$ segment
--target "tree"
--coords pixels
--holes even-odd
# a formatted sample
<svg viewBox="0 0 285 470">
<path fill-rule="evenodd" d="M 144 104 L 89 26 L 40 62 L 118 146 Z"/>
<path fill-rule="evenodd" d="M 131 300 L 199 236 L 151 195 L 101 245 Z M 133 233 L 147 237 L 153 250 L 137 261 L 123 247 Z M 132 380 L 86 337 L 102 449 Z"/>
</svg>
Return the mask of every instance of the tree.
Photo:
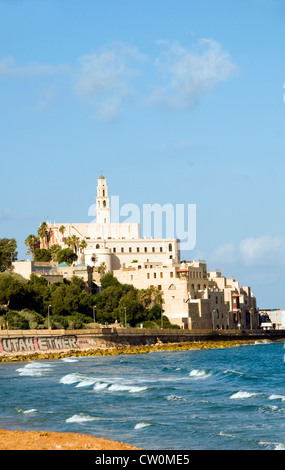
<svg viewBox="0 0 285 470">
<path fill-rule="evenodd" d="M 61 225 L 59 229 L 60 234 L 61 232 L 62 237 L 63 237 L 65 230 L 65 229 L 64 225 Z"/>
<path fill-rule="evenodd" d="M 0 267 L 5 267 L 5 269 L 11 267 L 12 263 L 12 262 L 16 260 L 18 254 L 16 250 L 17 246 L 17 242 L 14 238 L 10 239 L 6 238 L 2 238 L 1 240 L 0 238 Z"/>
<path fill-rule="evenodd" d="M 36 248 L 34 251 L 34 261 L 48 262 L 51 261 L 52 257 L 50 250 L 45 248 Z"/>
<path fill-rule="evenodd" d="M 102 262 L 98 268 L 98 272 L 104 275 L 107 269 L 107 267 L 105 263 L 106 262 Z"/>
<path fill-rule="evenodd" d="M 70 265 L 78 259 L 77 254 L 73 252 L 74 251 L 69 248 L 66 248 L 59 251 L 58 252 L 56 258 L 59 264 L 60 263 L 64 263 L 64 262 Z"/>
<path fill-rule="evenodd" d="M 32 260 L 34 260 L 34 253 L 36 248 L 39 248 L 40 244 L 39 236 L 38 238 L 35 234 L 30 234 L 25 240 L 25 244 L 28 248 L 27 254 L 29 254 L 32 256 Z"/>
<path fill-rule="evenodd" d="M 47 240 L 48 236 L 48 226 L 46 222 L 42 222 L 38 230 L 38 235 L 40 239 L 41 239 L 43 243 L 43 246 L 45 249 L 48 242 Z"/>
<path fill-rule="evenodd" d="M 101 285 L 103 288 L 104 289 L 109 286 L 121 286 L 121 285 L 117 278 L 113 276 L 114 275 L 110 272 L 107 272 L 101 279 Z"/>
<path fill-rule="evenodd" d="M 83 239 L 83 241 L 82 239 L 79 245 L 79 248 L 83 250 L 87 247 L 87 243 L 86 240 Z"/>
<path fill-rule="evenodd" d="M 78 249 L 79 239 L 80 238 L 75 235 L 72 235 L 71 238 L 71 246 L 72 246 L 75 253 L 77 253 Z"/>
<path fill-rule="evenodd" d="M 49 248 L 49 253 L 50 251 L 52 261 L 56 261 L 57 259 L 57 254 L 61 249 L 62 248 L 58 245 L 54 244 Z"/>
</svg>

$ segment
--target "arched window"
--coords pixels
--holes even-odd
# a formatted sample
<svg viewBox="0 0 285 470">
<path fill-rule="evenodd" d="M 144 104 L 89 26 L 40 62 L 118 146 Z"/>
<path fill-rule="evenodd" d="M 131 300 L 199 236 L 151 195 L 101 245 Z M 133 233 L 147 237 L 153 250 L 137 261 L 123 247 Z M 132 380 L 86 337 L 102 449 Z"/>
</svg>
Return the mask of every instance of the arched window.
<svg viewBox="0 0 285 470">
<path fill-rule="evenodd" d="M 172 245 L 173 244 L 169 243 L 168 249 L 171 253 L 172 251 Z"/>
<path fill-rule="evenodd" d="M 169 290 L 176 290 L 176 286 L 173 284 L 171 284 L 168 289 Z"/>
<path fill-rule="evenodd" d="M 100 245 L 98 244 L 96 244 L 96 249 L 99 249 L 100 247 Z"/>
<path fill-rule="evenodd" d="M 103 200 L 103 207 L 106 207 L 106 202 L 107 201 Z"/>
</svg>

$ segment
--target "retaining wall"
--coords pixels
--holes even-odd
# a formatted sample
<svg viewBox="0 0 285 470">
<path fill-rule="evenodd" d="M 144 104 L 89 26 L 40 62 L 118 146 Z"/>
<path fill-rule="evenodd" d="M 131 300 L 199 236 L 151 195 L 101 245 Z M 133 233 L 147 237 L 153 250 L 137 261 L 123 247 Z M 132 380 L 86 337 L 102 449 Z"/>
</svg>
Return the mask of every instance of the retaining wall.
<svg viewBox="0 0 285 470">
<path fill-rule="evenodd" d="M 38 353 L 54 351 L 68 351 L 88 349 L 105 349 L 128 346 L 139 345 L 150 345 L 158 342 L 165 343 L 175 343 L 199 341 L 218 341 L 260 339 L 278 340 L 285 339 L 285 330 L 248 330 L 244 331 L 236 330 L 177 330 L 157 329 L 159 330 L 127 328 L 129 329 L 109 328 L 104 328 L 100 329 L 76 330 L 0 330 L 0 356 L 20 354 Z"/>
</svg>

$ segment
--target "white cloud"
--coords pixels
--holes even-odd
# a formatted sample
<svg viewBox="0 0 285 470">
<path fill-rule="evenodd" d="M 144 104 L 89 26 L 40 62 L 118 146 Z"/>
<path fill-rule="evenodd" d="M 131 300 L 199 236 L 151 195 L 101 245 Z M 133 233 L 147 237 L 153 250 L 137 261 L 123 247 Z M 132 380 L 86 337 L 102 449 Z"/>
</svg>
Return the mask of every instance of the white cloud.
<svg viewBox="0 0 285 470">
<path fill-rule="evenodd" d="M 30 78 L 42 76 L 49 76 L 54 75 L 60 73 L 67 73 L 70 69 L 68 65 L 64 64 L 57 65 L 41 64 L 34 62 L 24 65 L 17 65 L 16 60 L 11 56 L 4 58 L 0 61 L 0 78 L 19 78 L 21 79 L 26 78 Z"/>
<path fill-rule="evenodd" d="M 236 262 L 237 256 L 237 251 L 232 243 L 228 243 L 226 244 L 221 246 L 216 249 L 213 253 L 211 257 L 211 261 L 226 264 L 231 264 L 235 262 Z"/>
<path fill-rule="evenodd" d="M 157 86 L 154 90 L 150 98 L 150 102 L 169 109 L 189 109 L 194 105 L 201 95 L 220 83 L 228 79 L 237 71 L 237 67 L 232 61 L 229 54 L 225 51 L 219 43 L 210 39 L 200 39 L 195 50 L 189 50 L 180 45 L 178 41 L 159 41 L 158 45 L 162 47 L 162 53 L 156 60 L 156 65 L 160 73 L 165 77 L 166 81 L 165 86 Z"/>
<path fill-rule="evenodd" d="M 95 53 L 82 56 L 79 60 L 80 65 L 75 84 L 75 90 L 78 96 L 90 105 L 98 109 L 98 115 L 103 119 L 109 121 L 114 120 L 120 113 L 122 106 L 126 99 L 133 96 L 132 80 L 139 74 L 137 63 L 144 61 L 145 57 L 135 46 L 130 46 L 121 42 L 114 42 L 99 53 Z"/>
<path fill-rule="evenodd" d="M 285 265 L 285 236 L 271 236 L 267 235 L 256 238 L 249 238 L 241 241 L 239 249 L 243 261 L 245 265 L 250 266 L 254 266 Z"/>
<path fill-rule="evenodd" d="M 263 267 L 276 266 L 285 266 L 285 236 L 274 236 L 266 235 L 254 238 L 253 237 L 242 240 L 237 247 L 233 243 L 229 243 L 219 246 L 213 253 L 210 259 L 212 262 L 224 264 L 239 264 L 248 267 L 265 266 Z"/>
</svg>

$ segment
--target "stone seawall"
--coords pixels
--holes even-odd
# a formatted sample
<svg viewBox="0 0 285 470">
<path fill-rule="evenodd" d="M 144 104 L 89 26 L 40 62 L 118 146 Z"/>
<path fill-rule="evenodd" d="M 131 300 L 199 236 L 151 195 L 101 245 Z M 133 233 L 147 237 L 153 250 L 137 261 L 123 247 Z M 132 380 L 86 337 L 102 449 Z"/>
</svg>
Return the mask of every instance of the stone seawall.
<svg viewBox="0 0 285 470">
<path fill-rule="evenodd" d="M 105 328 L 100 329 L 76 330 L 5 330 L 0 331 L 0 360 L 8 356 L 13 356 L 48 353 L 53 352 L 91 351 L 121 348 L 125 348 L 135 346 L 150 346 L 158 344 L 188 343 L 199 342 L 219 342 L 243 340 L 262 340 L 267 339 L 272 341 L 285 339 L 285 330 L 270 330 L 266 331 L 260 330 L 253 331 L 225 330 L 161 330 L 139 329 L 131 328 L 127 329 Z"/>
</svg>

